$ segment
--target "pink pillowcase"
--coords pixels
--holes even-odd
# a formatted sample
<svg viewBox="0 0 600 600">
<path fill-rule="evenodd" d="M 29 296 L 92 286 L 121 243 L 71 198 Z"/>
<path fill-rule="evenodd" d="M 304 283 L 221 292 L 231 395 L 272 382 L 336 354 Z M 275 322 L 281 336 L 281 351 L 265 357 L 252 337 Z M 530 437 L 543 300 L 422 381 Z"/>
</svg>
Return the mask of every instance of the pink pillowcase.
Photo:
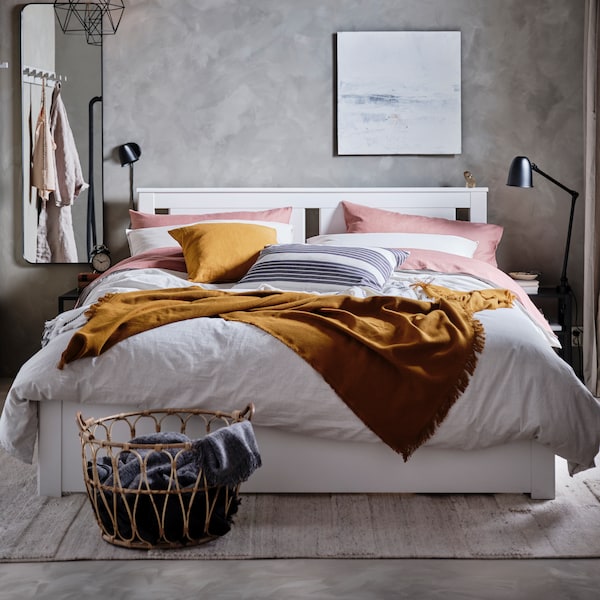
<svg viewBox="0 0 600 600">
<path fill-rule="evenodd" d="M 484 261 L 497 268 L 496 250 L 503 234 L 503 227 L 492 224 L 454 221 L 447 219 L 403 214 L 342 201 L 347 233 L 385 233 L 389 232 L 442 234 L 460 236 L 478 242 L 473 258 Z"/>
<path fill-rule="evenodd" d="M 278 222 L 289 224 L 293 207 L 278 208 L 260 211 L 245 211 L 190 215 L 178 214 L 152 214 L 129 210 L 131 226 L 130 229 L 137 229 L 154 227 L 186 225 L 206 220 L 225 219 L 254 220 Z"/>
</svg>

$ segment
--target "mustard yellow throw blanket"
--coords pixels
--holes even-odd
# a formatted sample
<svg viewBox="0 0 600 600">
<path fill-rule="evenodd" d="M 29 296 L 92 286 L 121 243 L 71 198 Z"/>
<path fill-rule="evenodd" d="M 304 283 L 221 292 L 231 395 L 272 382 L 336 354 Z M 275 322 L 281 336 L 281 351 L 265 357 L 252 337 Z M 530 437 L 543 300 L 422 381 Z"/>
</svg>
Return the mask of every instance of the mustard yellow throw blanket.
<svg viewBox="0 0 600 600">
<path fill-rule="evenodd" d="M 514 297 L 510 291 L 493 289 L 468 292 L 458 292 L 427 284 L 418 284 L 434 302 L 418 301 L 399 297 L 375 296 L 362 299 L 341 295 L 325 296 L 291 292 L 266 292 L 236 293 L 188 288 L 135 292 L 106 295 L 87 311 L 88 323 L 74 334 L 60 360 L 59 368 L 79 358 L 99 355 L 123 339 L 164 324 L 199 317 L 216 317 L 251 324 L 274 336 L 296 352 L 316 369 L 357 416 L 389 446 L 407 458 L 433 434 L 461 393 L 465 390 L 484 342 L 483 327 L 472 315 L 477 311 L 511 306 Z"/>
</svg>

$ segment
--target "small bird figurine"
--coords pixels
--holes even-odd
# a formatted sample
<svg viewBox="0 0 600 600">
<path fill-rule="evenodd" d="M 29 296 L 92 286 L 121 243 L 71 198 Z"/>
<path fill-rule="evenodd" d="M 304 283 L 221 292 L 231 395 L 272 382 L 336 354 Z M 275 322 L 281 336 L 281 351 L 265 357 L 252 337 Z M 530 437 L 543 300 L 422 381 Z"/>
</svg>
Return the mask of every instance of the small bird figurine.
<svg viewBox="0 0 600 600">
<path fill-rule="evenodd" d="M 468 188 L 472 188 L 476 187 L 476 181 L 471 172 L 469 171 L 464 171 L 464 176 L 466 183 L 466 187 Z"/>
</svg>

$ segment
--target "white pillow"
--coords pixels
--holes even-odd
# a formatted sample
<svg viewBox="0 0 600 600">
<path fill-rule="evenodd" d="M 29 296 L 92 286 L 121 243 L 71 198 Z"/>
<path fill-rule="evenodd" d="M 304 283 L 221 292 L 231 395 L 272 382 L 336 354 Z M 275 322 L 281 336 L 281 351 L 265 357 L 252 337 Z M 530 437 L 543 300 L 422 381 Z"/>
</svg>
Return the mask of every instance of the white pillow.
<svg viewBox="0 0 600 600">
<path fill-rule="evenodd" d="M 179 247 L 179 243 L 167 232 L 179 228 L 180 226 L 168 225 L 170 226 L 153 227 L 137 229 L 126 229 L 126 234 L 131 256 L 134 256 L 143 252 L 157 248 L 164 247 Z M 268 221 L 256 221 L 232 219 L 233 220 L 205 220 L 200 222 L 204 224 L 213 223 L 245 223 L 269 227 L 277 231 L 277 239 L 278 243 L 291 243 L 293 240 L 293 229 L 292 225 L 278 222 Z"/>
<path fill-rule="evenodd" d="M 326 234 L 312 237 L 307 240 L 307 244 L 347 246 L 363 246 L 367 247 L 417 249 L 435 250 L 465 257 L 472 258 L 478 246 L 478 242 L 459 236 L 441 234 L 399 233 L 352 233 Z"/>
</svg>

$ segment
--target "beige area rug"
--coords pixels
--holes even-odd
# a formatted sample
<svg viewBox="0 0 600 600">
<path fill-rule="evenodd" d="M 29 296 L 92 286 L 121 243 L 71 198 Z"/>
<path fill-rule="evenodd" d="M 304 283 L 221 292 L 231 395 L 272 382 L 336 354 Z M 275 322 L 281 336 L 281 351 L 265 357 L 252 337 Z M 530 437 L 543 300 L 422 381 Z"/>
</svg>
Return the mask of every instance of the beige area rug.
<svg viewBox="0 0 600 600">
<path fill-rule="evenodd" d="M 56 499 L 36 496 L 36 468 L 21 463 L 0 451 L 0 561 L 38 561 L 148 559 L 366 558 L 531 558 L 600 557 L 600 480 L 597 468 L 571 479 L 566 474 L 564 463 L 559 463 L 557 498 L 552 501 L 533 501 L 523 494 L 461 494 L 455 495 L 371 494 L 245 495 L 229 534 L 207 544 L 176 550 L 138 551 L 113 546 L 102 539 L 86 495 L 75 494 Z"/>
</svg>

